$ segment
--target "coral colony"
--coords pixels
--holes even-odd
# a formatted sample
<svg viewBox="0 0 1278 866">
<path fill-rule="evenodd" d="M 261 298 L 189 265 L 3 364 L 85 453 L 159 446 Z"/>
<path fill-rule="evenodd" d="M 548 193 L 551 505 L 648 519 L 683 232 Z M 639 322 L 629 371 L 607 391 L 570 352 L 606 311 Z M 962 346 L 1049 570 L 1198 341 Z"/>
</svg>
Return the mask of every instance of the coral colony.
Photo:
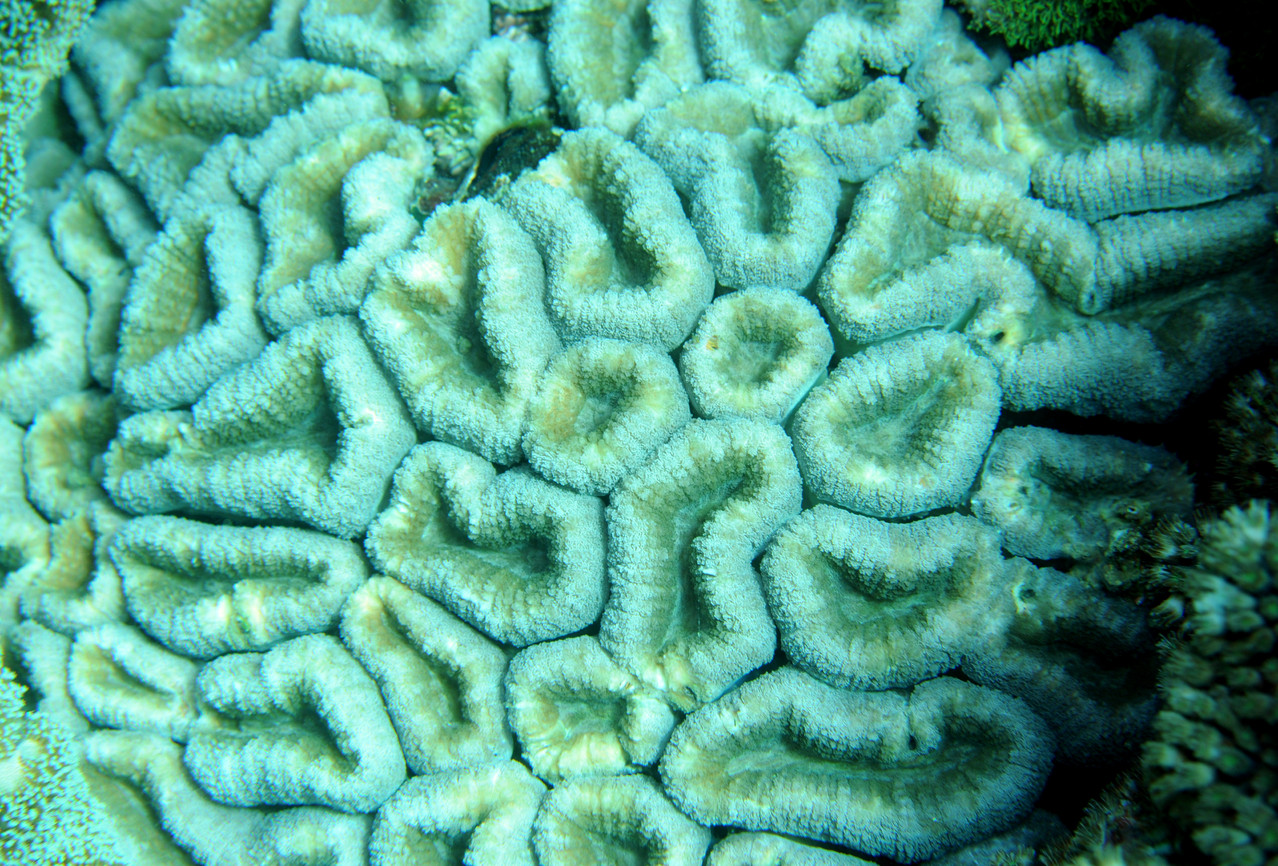
<svg viewBox="0 0 1278 866">
<path fill-rule="evenodd" d="M 1184 825 L 1175 844 L 1225 866 L 1275 863 L 1273 650 L 1278 544 L 1262 503 L 1202 525 L 1201 556 L 1179 586 L 1186 638 L 1160 657 L 1150 611 L 1109 558 L 1124 546 L 1172 546 L 1169 527 L 1193 518 L 1196 496 L 1185 464 L 1163 448 L 1106 435 L 1113 421 L 1159 423 L 1246 357 L 1278 341 L 1271 148 L 1255 108 L 1233 94 L 1225 49 L 1202 27 L 1156 16 L 1130 27 L 1105 51 L 1079 41 L 1012 63 L 1006 52 L 938 0 L 553 0 L 491 10 L 485 0 L 118 0 L 93 11 L 83 0 L 5 0 L 0 190 L 0 860 L 3 864 L 390 866 L 417 864 L 709 864 L 1026 863 L 1068 834 L 1052 782 L 1143 764 L 1150 795 Z M 1042 419 L 1090 417 L 1088 436 Z"/>
</svg>

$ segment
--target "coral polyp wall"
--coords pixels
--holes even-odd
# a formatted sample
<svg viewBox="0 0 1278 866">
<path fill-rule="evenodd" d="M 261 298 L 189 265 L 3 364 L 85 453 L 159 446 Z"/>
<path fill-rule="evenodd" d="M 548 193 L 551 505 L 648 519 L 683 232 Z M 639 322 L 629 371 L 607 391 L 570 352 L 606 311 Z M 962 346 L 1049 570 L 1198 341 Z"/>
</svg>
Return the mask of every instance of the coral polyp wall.
<svg viewBox="0 0 1278 866">
<path fill-rule="evenodd" d="M 537 864 L 921 861 L 1046 842 L 1056 824 L 1033 810 L 1055 771 L 1092 773 L 1133 757 L 1157 708 L 1154 645 L 1143 608 L 1097 587 L 1098 560 L 1156 524 L 1192 514 L 1193 487 L 1178 457 L 1152 445 L 1026 426 L 1015 413 L 1042 410 L 1160 423 L 1236 361 L 1278 339 L 1268 141 L 1223 72 L 1225 50 L 1197 26 L 1156 18 L 1125 32 L 1109 51 L 1073 45 L 1016 64 L 974 42 L 938 0 L 662 0 L 490 9 L 484 0 L 120 0 L 94 16 L 26 135 L 26 208 L 4 240 L 0 286 L 0 771 L 0 859 L 5 863 Z"/>
</svg>

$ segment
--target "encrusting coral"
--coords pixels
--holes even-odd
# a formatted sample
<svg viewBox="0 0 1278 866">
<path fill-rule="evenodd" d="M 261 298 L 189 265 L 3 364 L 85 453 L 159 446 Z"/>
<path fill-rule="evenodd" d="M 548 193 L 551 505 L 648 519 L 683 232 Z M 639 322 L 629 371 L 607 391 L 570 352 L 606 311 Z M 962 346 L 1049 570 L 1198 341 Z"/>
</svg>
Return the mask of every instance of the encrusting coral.
<svg viewBox="0 0 1278 866">
<path fill-rule="evenodd" d="M 1224 49 L 1200 26 L 1153 17 L 1100 48 L 1070 45 L 1015 63 L 938 0 L 519 0 L 117 0 L 91 18 L 52 87 L 22 95 L 23 130 L 3 106 L 5 159 L 24 149 L 27 179 L 0 196 L 0 682 L 0 862 L 159 866 L 505 864 L 1030 863 L 1069 833 L 1047 809 L 1077 809 L 1070 779 L 1105 780 L 1142 752 L 1153 794 L 1219 866 L 1252 866 L 1273 854 L 1272 552 L 1262 505 L 1206 526 L 1196 571 L 1174 578 L 1198 550 L 1190 469 L 1133 422 L 1165 422 L 1239 360 L 1278 341 L 1273 154 L 1257 109 L 1232 94 Z M 1158 693 L 1156 635 L 1182 600 L 1188 617 Z M 1264 425 L 1263 380 L 1233 404 L 1254 432 Z M 1069 853 L 1101 862 L 1137 849 L 1109 836 Z M 1264 432 L 1231 450 L 1263 463 Z M 1142 555 L 1163 571 L 1160 580 L 1135 575 Z"/>
</svg>

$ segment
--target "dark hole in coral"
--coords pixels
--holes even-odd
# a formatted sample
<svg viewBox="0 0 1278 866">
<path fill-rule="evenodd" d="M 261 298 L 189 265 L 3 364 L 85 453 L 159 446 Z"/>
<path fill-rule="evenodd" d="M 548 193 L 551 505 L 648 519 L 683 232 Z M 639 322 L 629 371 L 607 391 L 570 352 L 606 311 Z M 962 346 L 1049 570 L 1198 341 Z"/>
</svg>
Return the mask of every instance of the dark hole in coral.
<svg viewBox="0 0 1278 866">
<path fill-rule="evenodd" d="M 491 140 L 480 155 L 473 178 L 464 191 L 463 198 L 489 194 L 512 182 L 526 169 L 537 165 L 546 156 L 557 148 L 562 133 L 545 122 L 534 122 L 504 130 Z"/>
</svg>

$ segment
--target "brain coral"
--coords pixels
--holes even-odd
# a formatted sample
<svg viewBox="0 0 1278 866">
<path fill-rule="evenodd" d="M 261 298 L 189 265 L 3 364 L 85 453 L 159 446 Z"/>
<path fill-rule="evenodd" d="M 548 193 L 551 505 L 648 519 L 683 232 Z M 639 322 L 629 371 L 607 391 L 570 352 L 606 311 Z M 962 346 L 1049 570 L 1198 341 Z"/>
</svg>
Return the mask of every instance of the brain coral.
<svg viewBox="0 0 1278 866">
<path fill-rule="evenodd" d="M 1225 50 L 1201 27 L 1159 18 L 1135 26 L 1108 51 L 1071 45 L 1013 65 L 937 0 L 559 0 L 490 8 L 484 0 L 117 0 L 93 17 L 25 134 L 26 193 L 0 254 L 0 861 L 21 863 L 393 865 L 427 863 L 913 862 L 978 853 L 1022 828 L 1061 774 L 1132 759 L 1157 706 L 1145 609 L 1087 582 L 1098 551 L 1154 515 L 1191 513 L 1190 476 L 1170 453 L 1115 437 L 1105 419 L 1162 423 L 1236 361 L 1278 340 L 1269 140 L 1224 73 Z M 1059 432 L 1043 409 L 1089 417 L 1090 436 Z"/>
</svg>

